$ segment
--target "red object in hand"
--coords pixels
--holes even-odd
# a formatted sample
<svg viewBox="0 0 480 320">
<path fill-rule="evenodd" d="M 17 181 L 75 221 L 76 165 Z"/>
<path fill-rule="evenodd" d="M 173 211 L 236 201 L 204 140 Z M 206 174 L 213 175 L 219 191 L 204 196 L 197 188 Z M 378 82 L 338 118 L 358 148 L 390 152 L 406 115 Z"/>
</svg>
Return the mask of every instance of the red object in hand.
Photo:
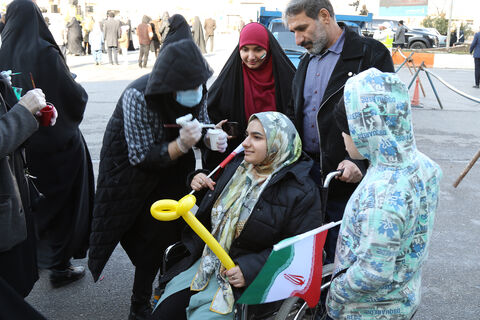
<svg viewBox="0 0 480 320">
<path fill-rule="evenodd" d="M 51 119 L 53 116 L 54 112 L 54 108 L 53 104 L 49 103 L 47 103 L 45 107 L 40 110 L 41 114 L 40 119 L 39 117 L 39 122 L 41 126 L 50 126 L 51 120 Z"/>
</svg>

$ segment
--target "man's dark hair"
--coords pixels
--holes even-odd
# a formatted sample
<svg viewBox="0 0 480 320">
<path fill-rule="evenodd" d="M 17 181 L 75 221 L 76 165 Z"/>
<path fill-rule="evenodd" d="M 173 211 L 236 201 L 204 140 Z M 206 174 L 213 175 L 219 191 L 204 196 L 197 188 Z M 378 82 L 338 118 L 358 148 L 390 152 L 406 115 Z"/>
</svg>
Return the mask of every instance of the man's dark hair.
<svg viewBox="0 0 480 320">
<path fill-rule="evenodd" d="M 399 24 L 402 25 L 404 24 L 403 20 L 399 20 Z"/>
<path fill-rule="evenodd" d="M 115 17 L 115 13 L 111 11 L 109 12 L 108 13 L 108 17 L 114 18 Z"/>
<path fill-rule="evenodd" d="M 327 10 L 332 18 L 335 19 L 335 15 L 333 7 L 329 0 L 291 0 L 288 4 L 285 13 L 286 17 L 290 16 L 294 16 L 299 14 L 303 12 L 309 17 L 313 19 L 317 20 L 319 11 L 323 8 Z"/>
</svg>

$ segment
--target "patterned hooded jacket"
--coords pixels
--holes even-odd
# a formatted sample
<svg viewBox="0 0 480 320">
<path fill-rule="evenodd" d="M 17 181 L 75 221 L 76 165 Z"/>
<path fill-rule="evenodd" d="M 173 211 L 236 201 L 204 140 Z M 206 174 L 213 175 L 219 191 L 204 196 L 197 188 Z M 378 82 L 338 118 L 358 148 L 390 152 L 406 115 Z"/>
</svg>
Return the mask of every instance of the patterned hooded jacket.
<svg viewBox="0 0 480 320">
<path fill-rule="evenodd" d="M 327 301 L 327 311 L 333 319 L 410 319 L 420 303 L 421 268 L 426 260 L 438 200 L 439 184 L 442 173 L 439 166 L 416 148 L 412 125 L 408 90 L 395 74 L 382 72 L 372 68 L 348 80 L 345 87 L 344 100 L 350 134 L 358 150 L 371 163 L 367 173 L 347 204 L 338 239 L 335 263 L 335 274 L 339 273 L 332 282 Z"/>
</svg>

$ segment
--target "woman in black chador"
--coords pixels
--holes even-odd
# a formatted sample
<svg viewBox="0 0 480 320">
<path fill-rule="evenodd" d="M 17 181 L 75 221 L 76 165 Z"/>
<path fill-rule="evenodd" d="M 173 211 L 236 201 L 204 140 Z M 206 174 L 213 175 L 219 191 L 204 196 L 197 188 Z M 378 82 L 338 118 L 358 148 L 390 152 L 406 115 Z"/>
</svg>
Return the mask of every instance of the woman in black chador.
<svg viewBox="0 0 480 320">
<path fill-rule="evenodd" d="M 288 105 L 291 98 L 292 84 L 295 68 L 288 58 L 271 32 L 262 25 L 257 23 L 250 23 L 245 26 L 240 33 L 239 42 L 216 79 L 209 89 L 208 102 L 208 114 L 212 123 L 218 123 L 225 119 L 232 122 L 238 122 L 238 135 L 228 142 L 227 155 L 243 141 L 243 135 L 247 126 L 247 121 L 253 113 L 268 111 L 277 111 L 288 115 L 293 112 Z M 226 155 L 216 152 L 209 152 L 207 156 L 207 167 L 214 168 L 224 159 Z"/>
<path fill-rule="evenodd" d="M 69 23 L 67 25 L 67 48 L 69 53 L 72 54 L 76 55 L 80 55 L 84 53 L 82 45 L 83 40 L 82 33 L 82 28 L 78 21 L 77 21 L 75 17 L 73 17 Z"/>
<path fill-rule="evenodd" d="M 79 129 L 79 125 L 83 117 L 88 97 L 84 89 L 74 81 L 63 56 L 47 26 L 38 7 L 31 0 L 15 0 L 9 5 L 6 15 L 6 26 L 2 33 L 2 46 L 0 50 L 0 70 L 11 70 L 22 73 L 13 78 L 13 86 L 22 88 L 25 93 L 35 85 L 43 90 L 47 101 L 53 103 L 59 114 L 55 127 L 42 127 L 32 136 L 26 149 L 27 163 L 32 175 L 36 176 L 36 185 L 46 197 L 38 203 L 34 213 L 38 238 L 37 246 L 39 267 L 51 269 L 50 279 L 53 286 L 60 286 L 81 278 L 85 272 L 83 267 L 73 267 L 70 263 L 71 258 L 84 258 L 87 252 L 91 217 L 93 207 L 94 185 L 93 171 L 90 156 L 84 139 Z"/>
</svg>

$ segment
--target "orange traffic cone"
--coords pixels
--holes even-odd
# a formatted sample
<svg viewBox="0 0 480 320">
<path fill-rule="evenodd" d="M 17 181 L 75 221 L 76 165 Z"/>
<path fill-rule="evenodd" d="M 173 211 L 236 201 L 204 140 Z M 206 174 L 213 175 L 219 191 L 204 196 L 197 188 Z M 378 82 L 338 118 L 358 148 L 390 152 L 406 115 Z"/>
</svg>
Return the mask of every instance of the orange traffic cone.
<svg viewBox="0 0 480 320">
<path fill-rule="evenodd" d="M 411 101 L 411 107 L 421 107 L 419 99 L 419 79 L 417 75 L 415 89 L 414 88 L 414 93 L 413 97 Z"/>
</svg>

